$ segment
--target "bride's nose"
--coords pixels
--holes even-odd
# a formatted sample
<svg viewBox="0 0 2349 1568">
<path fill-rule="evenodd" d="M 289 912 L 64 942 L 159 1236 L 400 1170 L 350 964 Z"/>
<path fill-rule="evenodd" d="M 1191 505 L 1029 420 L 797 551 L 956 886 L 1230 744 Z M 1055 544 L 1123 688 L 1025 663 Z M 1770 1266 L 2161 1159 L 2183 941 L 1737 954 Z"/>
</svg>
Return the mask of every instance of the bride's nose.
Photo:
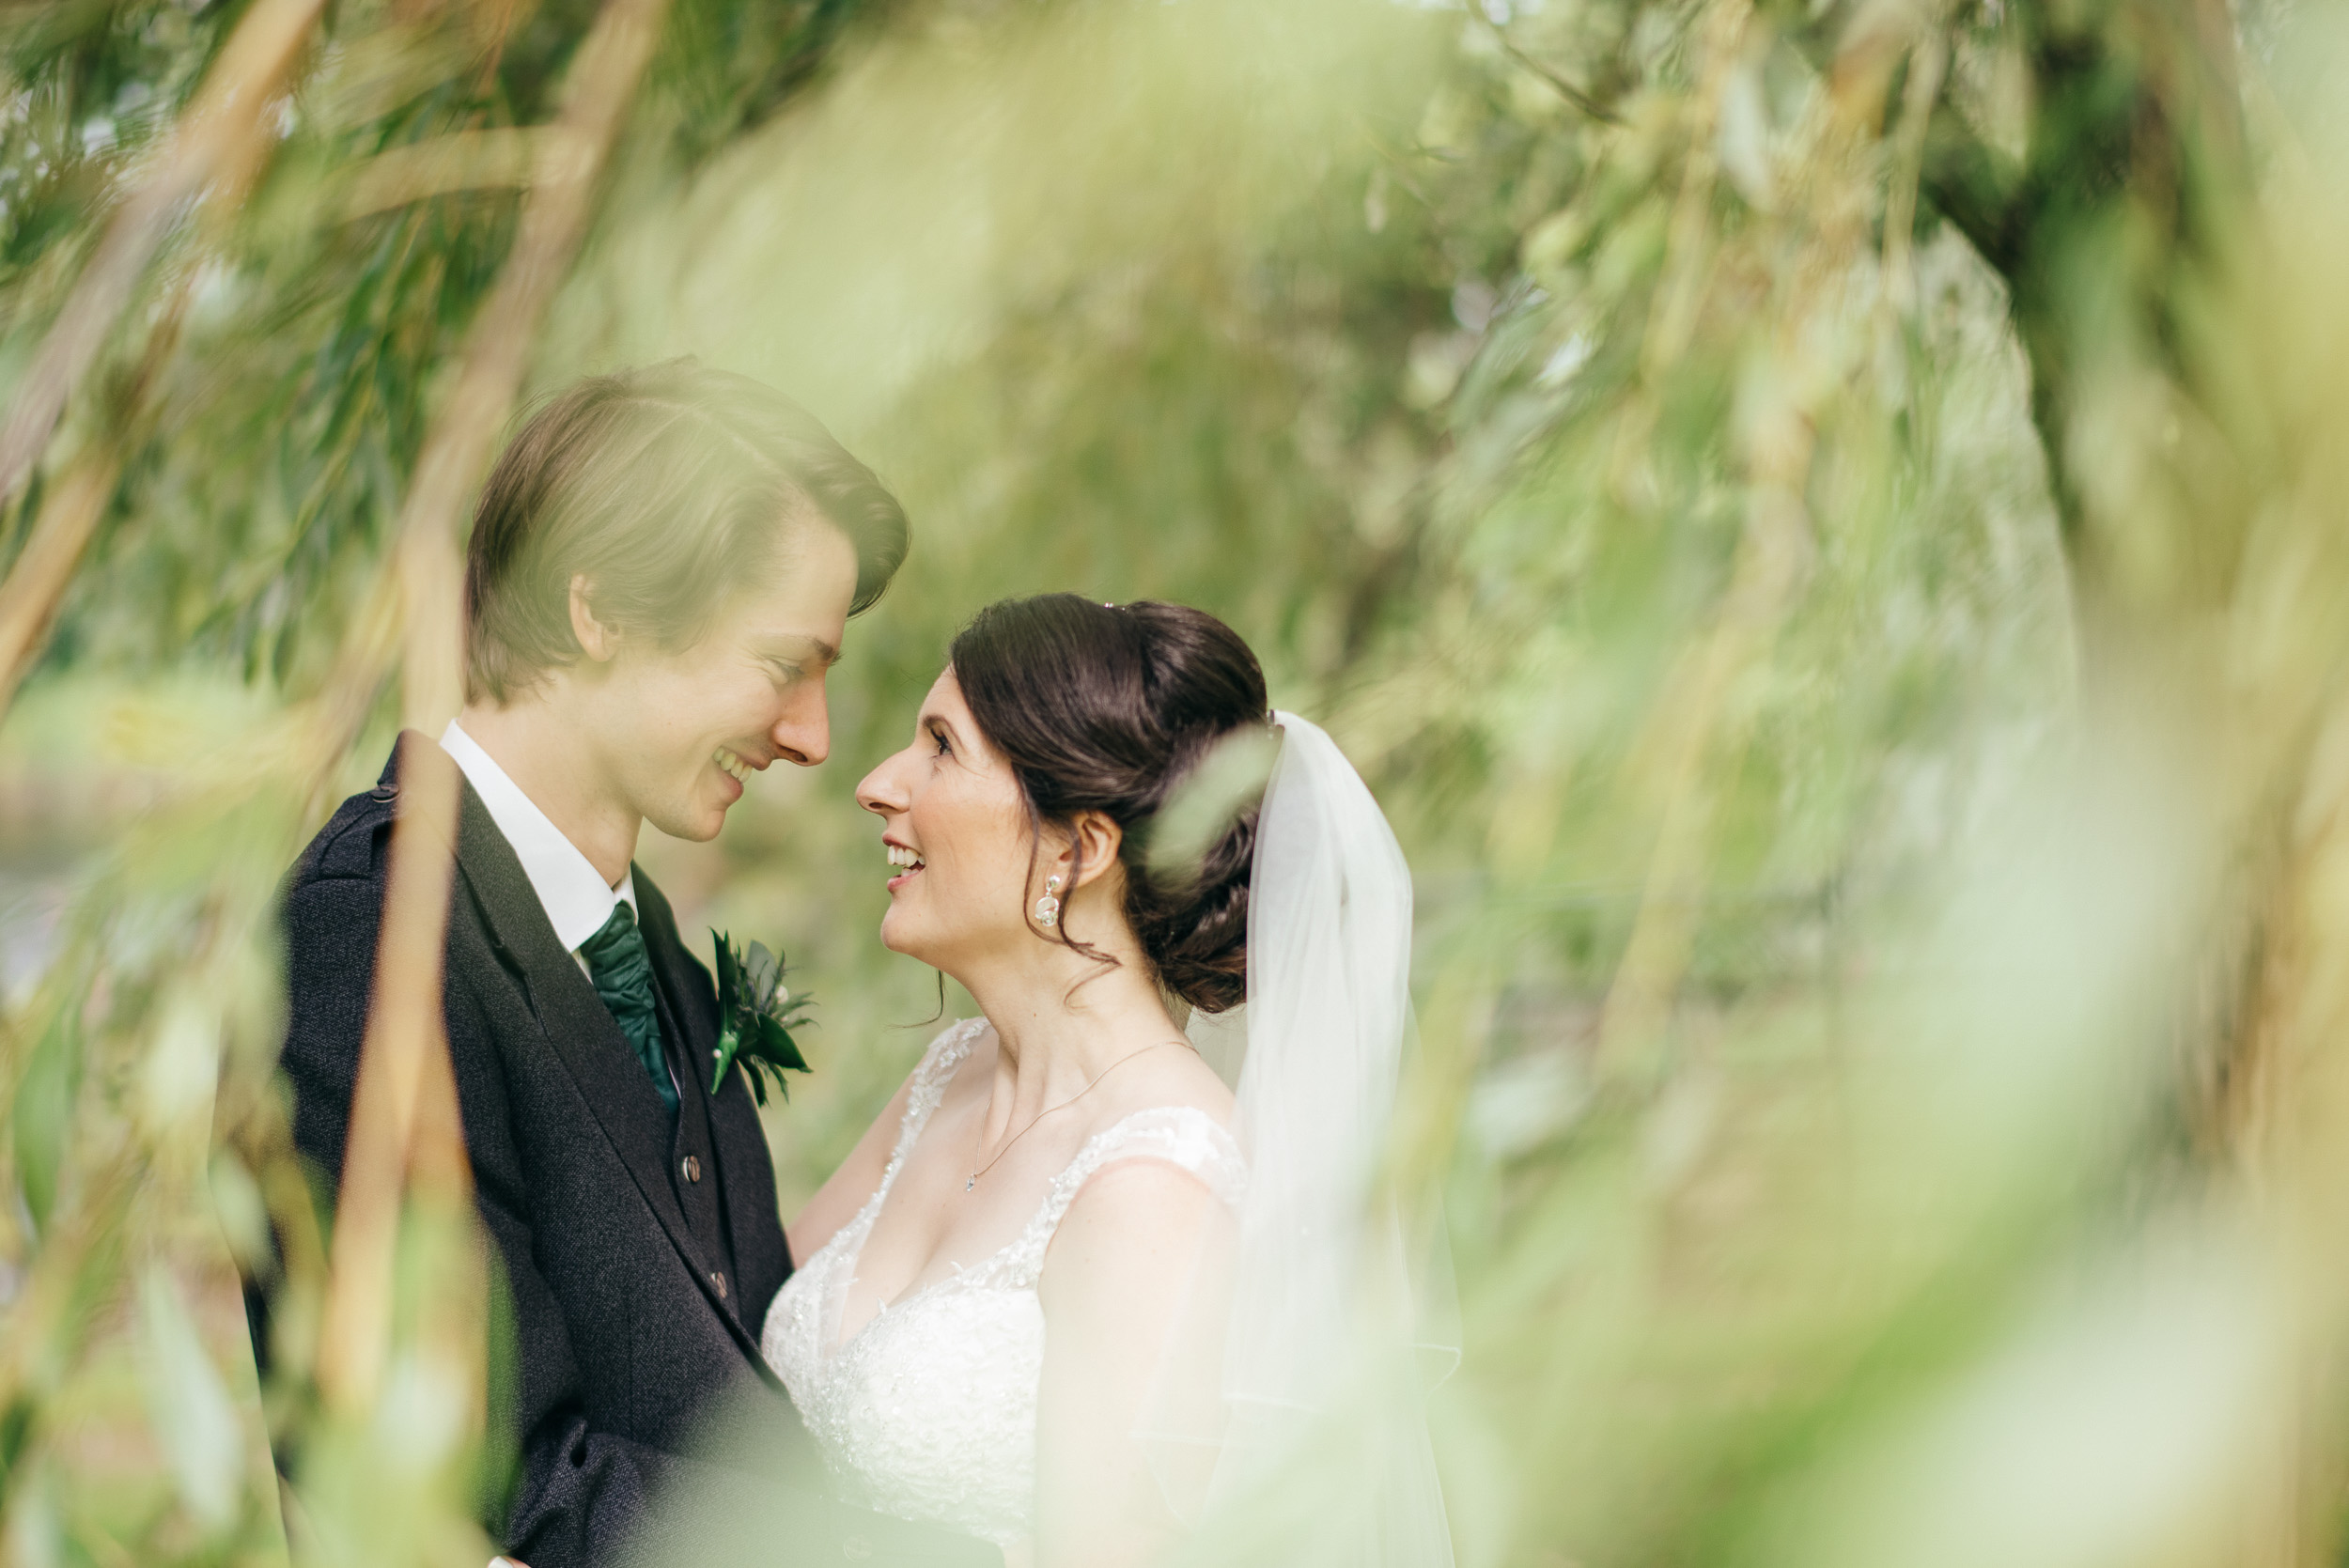
<svg viewBox="0 0 2349 1568">
<path fill-rule="evenodd" d="M 910 798 L 897 780 L 897 767 L 905 754 L 901 753 L 878 765 L 858 785 L 855 799 L 863 809 L 882 816 L 902 814 L 910 808 Z"/>
</svg>

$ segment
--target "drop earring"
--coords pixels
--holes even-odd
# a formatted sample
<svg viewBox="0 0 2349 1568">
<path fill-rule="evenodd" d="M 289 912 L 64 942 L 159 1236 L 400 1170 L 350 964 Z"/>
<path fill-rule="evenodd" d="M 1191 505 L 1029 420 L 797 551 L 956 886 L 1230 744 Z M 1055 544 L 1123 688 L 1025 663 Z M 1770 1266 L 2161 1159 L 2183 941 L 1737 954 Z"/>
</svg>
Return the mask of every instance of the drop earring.
<svg viewBox="0 0 2349 1568">
<path fill-rule="evenodd" d="M 1056 894 L 1063 882 L 1063 877 L 1057 873 L 1047 877 L 1045 894 L 1037 899 L 1034 907 L 1034 915 L 1037 924 L 1049 929 L 1057 926 L 1062 905 Z"/>
</svg>

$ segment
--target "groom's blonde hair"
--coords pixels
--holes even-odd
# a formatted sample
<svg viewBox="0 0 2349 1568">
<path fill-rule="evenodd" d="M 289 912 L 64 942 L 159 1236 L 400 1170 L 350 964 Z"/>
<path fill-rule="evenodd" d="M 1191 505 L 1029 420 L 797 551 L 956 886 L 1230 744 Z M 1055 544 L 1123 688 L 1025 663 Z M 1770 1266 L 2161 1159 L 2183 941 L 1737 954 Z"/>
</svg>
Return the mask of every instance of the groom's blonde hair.
<svg viewBox="0 0 2349 1568">
<path fill-rule="evenodd" d="M 829 524 L 851 541 L 860 565 L 851 614 L 877 601 L 906 554 L 910 534 L 903 507 L 875 475 L 799 404 L 755 380 L 683 359 L 584 379 L 544 401 L 525 420 L 484 484 L 467 552 L 467 700 L 504 703 L 582 655 L 569 618 L 570 582 L 583 575 L 596 618 L 626 638 L 646 637 L 671 650 L 692 645 L 735 590 L 770 583 L 786 566 L 787 547 L 803 528 Z"/>
</svg>

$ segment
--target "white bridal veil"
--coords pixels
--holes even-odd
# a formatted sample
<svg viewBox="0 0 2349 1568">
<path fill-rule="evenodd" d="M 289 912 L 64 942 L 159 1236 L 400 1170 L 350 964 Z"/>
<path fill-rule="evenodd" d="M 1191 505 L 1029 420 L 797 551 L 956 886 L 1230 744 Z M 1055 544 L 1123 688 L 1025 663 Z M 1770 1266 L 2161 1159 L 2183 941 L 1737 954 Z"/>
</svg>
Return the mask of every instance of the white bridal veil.
<svg viewBox="0 0 2349 1568">
<path fill-rule="evenodd" d="M 1281 739 L 1259 815 L 1250 896 L 1247 1006 L 1239 1013 L 1193 1019 L 1193 1038 L 1236 1085 L 1238 1130 L 1251 1172 L 1229 1272 L 1201 1282 L 1188 1352 L 1168 1361 L 1196 1374 L 1199 1347 L 1221 1368 L 1220 1379 L 1165 1375 L 1143 1428 L 1171 1500 L 1195 1505 L 1198 1530 L 1185 1560 L 1385 1568 L 1449 1568 L 1453 1556 L 1422 1402 L 1429 1366 L 1456 1362 L 1458 1340 L 1423 1307 L 1395 1203 L 1381 1179 L 1409 1013 L 1408 987 L 1413 898 L 1408 864 L 1376 800 L 1335 743 L 1312 722 L 1283 711 L 1273 716 Z"/>
</svg>

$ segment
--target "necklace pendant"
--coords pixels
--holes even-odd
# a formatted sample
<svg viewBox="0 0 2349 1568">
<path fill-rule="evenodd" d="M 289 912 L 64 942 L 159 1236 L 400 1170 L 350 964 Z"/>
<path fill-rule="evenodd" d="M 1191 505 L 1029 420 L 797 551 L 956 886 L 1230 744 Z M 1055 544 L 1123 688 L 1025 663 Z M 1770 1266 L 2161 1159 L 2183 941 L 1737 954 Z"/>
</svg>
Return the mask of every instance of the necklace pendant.
<svg viewBox="0 0 2349 1568">
<path fill-rule="evenodd" d="M 966 1179 L 966 1192 L 974 1189 L 976 1177 L 973 1175 Z"/>
</svg>

